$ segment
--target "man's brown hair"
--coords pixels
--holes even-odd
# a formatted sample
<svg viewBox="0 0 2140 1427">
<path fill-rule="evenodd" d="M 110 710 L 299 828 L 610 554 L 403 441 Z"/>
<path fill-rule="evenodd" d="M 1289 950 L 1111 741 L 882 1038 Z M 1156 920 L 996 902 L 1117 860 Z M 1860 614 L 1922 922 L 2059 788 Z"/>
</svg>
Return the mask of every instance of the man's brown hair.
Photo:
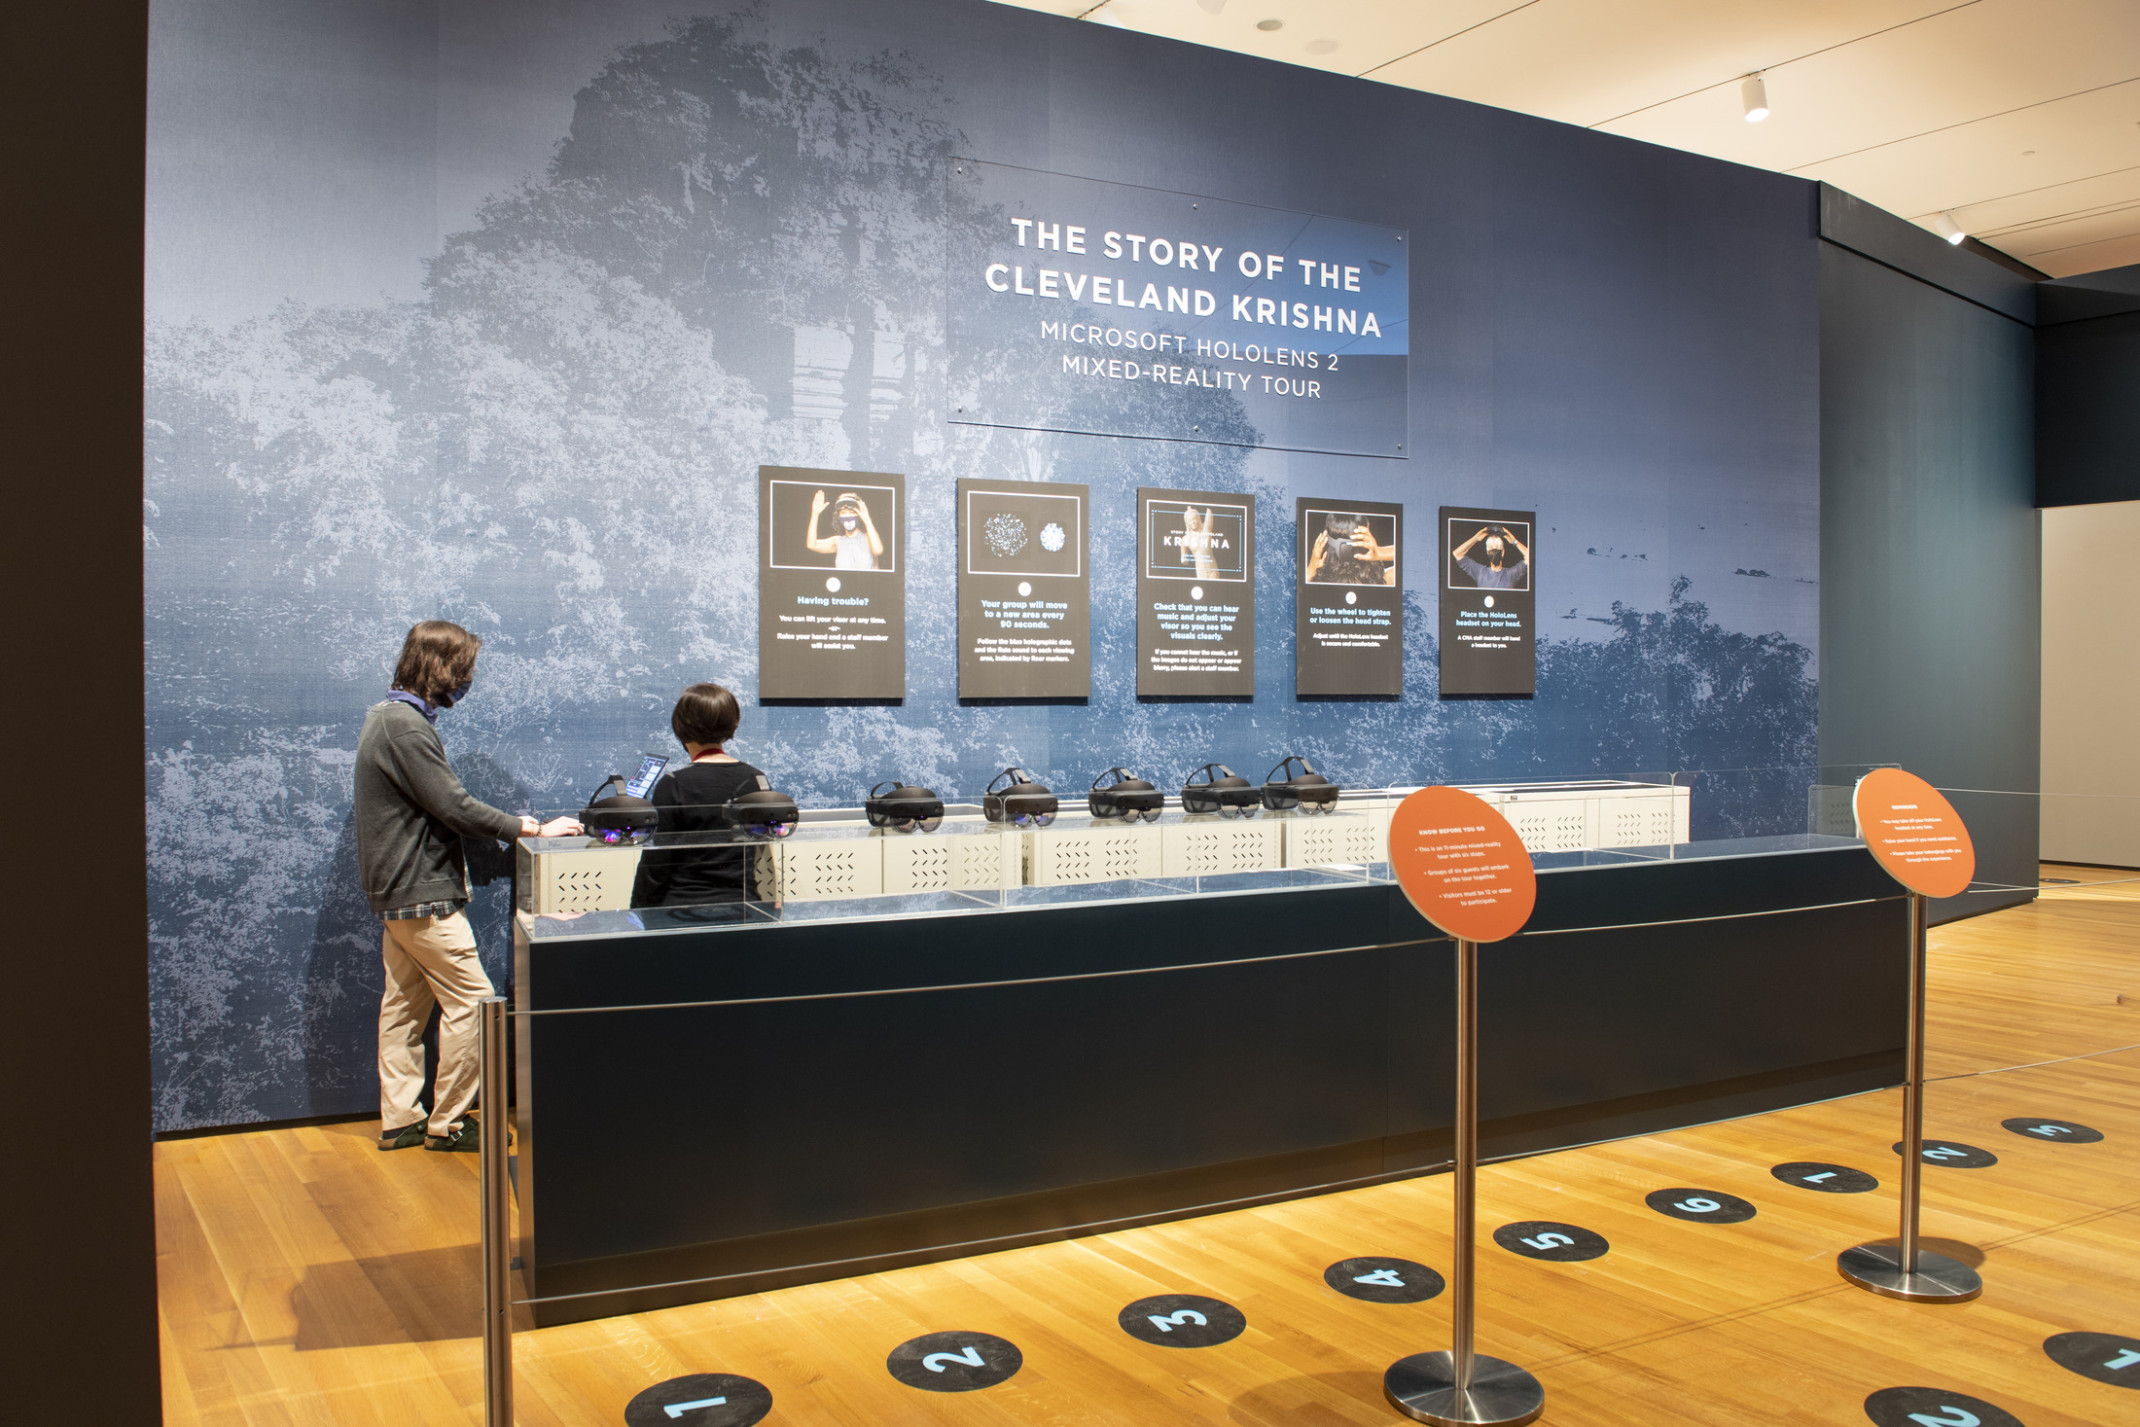
<svg viewBox="0 0 2140 1427">
<path fill-rule="evenodd" d="M 432 704 L 470 678 L 481 644 L 480 638 L 451 621 L 429 620 L 416 624 L 408 633 L 396 665 L 392 688 L 415 694 Z"/>
<path fill-rule="evenodd" d="M 704 745 L 723 745 L 733 736 L 740 719 L 739 705 L 732 692 L 715 683 L 697 683 L 686 688 L 674 706 L 671 722 L 672 729 L 679 741 Z"/>
</svg>

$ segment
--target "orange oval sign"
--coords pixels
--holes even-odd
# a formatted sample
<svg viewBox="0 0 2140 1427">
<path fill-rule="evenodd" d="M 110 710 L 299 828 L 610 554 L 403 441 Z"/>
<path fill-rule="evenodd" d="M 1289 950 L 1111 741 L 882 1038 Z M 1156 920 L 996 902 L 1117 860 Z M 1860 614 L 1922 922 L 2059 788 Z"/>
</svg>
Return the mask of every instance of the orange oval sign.
<svg viewBox="0 0 2140 1427">
<path fill-rule="evenodd" d="M 1494 808 L 1476 796 L 1451 786 L 1426 787 L 1407 796 L 1391 817 L 1389 846 L 1392 868 L 1402 889 L 1418 912 L 1441 931 L 1458 938 L 1478 942 L 1495 942 L 1519 933 L 1531 915 L 1536 899 L 1536 877 L 1530 857 L 1513 828 Z"/>
<path fill-rule="evenodd" d="M 1854 796 L 1854 811 L 1859 833 L 1884 871 L 1910 890 L 1931 897 L 1950 897 L 1964 892 L 1974 876 L 1974 850 L 1966 825 L 1945 798 L 1923 779 L 1897 768 L 1875 769 L 1858 782 Z"/>
</svg>

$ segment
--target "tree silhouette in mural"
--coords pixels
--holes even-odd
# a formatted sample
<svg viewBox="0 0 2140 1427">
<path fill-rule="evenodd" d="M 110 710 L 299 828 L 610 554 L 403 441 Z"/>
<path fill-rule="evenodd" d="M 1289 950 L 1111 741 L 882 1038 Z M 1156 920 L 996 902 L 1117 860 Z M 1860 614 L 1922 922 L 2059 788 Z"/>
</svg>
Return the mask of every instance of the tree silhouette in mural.
<svg viewBox="0 0 2140 1427">
<path fill-rule="evenodd" d="M 444 721 L 450 750 L 478 793 L 505 806 L 570 807 L 626 750 L 667 745 L 667 706 L 679 684 L 709 676 L 749 688 L 755 672 L 755 468 L 762 463 L 903 470 L 910 476 L 910 696 L 905 707 L 749 712 L 747 751 L 808 802 L 852 802 L 876 769 L 966 792 L 1012 760 L 1069 789 L 1119 760 L 1170 786 L 1206 758 L 1306 752 L 1349 783 L 1812 760 L 1807 652 L 1783 640 L 1720 630 L 1680 582 L 1666 611 L 1616 610 L 1604 640 L 1541 642 L 1538 699 L 1444 707 L 1431 699 L 1271 713 L 1291 688 L 1292 505 L 1233 398 L 1122 383 L 1125 418 L 1156 402 L 1241 445 L 1146 441 L 946 423 L 943 342 L 945 227 L 992 219 L 953 207 L 942 169 L 962 145 L 936 79 L 911 58 L 779 41 L 764 10 L 681 22 L 666 39 L 624 47 L 578 95 L 570 132 L 545 173 L 493 201 L 443 248 L 416 303 L 284 309 L 225 330 L 152 322 L 145 358 L 145 519 L 153 1040 L 160 1128 L 343 1111 L 369 1102 L 378 929 L 355 886 L 348 788 L 356 727 L 410 621 L 438 613 L 460 619 L 487 639 L 475 697 Z M 1072 720 L 955 700 L 952 482 L 972 476 L 1080 480 L 1093 488 L 1095 678 L 1089 708 Z M 1241 491 L 1259 499 L 1260 705 L 1149 704 L 1134 698 L 1132 503 L 1138 485 Z M 973 354 L 980 399 L 1055 359 L 1032 335 Z M 1408 594 L 1407 688 L 1433 689 L 1432 606 Z M 503 888 L 490 886 L 475 904 L 493 974 L 503 980 Z M 1758 828 L 1793 809 L 1749 785 L 1732 794 L 1732 827 Z M 1253 719 L 1292 727 L 1288 751 Z"/>
</svg>

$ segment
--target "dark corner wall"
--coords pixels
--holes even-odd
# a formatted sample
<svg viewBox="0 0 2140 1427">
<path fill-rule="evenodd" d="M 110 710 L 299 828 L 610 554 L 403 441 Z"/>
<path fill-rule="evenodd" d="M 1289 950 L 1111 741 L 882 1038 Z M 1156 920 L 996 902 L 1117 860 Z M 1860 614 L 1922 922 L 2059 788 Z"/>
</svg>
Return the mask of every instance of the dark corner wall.
<svg viewBox="0 0 2140 1427">
<path fill-rule="evenodd" d="M 2043 283 L 2037 290 L 2036 457 L 2037 504 L 2048 507 L 2140 499 L 2140 264 Z"/>
<path fill-rule="evenodd" d="M 17 611 L 8 735 L 19 762 L 16 784 L 50 799 L 50 824 L 17 801 L 17 836 L 43 842 L 47 863 L 36 892 L 48 900 L 36 926 L 22 922 L 8 949 L 9 1028 L 0 1037 L 0 1085 L 10 1107 L 8 1169 L 0 1177 L 0 1369 L 7 1421 L 154 1424 L 160 1417 L 149 1085 L 143 770 L 138 751 L 142 713 L 141 414 L 143 206 L 147 6 L 139 0 L 95 0 L 11 11 L 13 52 L 37 58 L 13 75 L 9 243 L 11 359 L 6 389 L 9 498 L 5 559 Z"/>
<path fill-rule="evenodd" d="M 1933 907 L 1933 919 L 1945 920 L 2027 900 L 2034 895 L 2039 831 L 2035 798 L 2039 776 L 2040 559 L 2034 453 L 2034 284 L 1847 194 L 1821 186 L 1821 659 L 1819 747 L 1824 766 L 1896 761 L 1941 787 L 1997 791 L 1953 798 L 1978 843 L 1978 880 L 2018 890 L 1970 894 Z"/>
</svg>

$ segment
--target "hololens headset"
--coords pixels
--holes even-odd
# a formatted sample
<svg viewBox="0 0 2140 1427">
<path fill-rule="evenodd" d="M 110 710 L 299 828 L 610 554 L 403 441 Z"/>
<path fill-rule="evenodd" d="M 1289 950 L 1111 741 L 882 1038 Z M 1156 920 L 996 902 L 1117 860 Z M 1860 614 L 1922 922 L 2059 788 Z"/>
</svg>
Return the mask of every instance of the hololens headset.
<svg viewBox="0 0 2140 1427">
<path fill-rule="evenodd" d="M 1149 782 L 1137 777 L 1128 769 L 1117 766 L 1106 770 L 1092 783 L 1088 798 L 1088 809 L 1092 817 L 1101 819 L 1118 818 L 1131 822 L 1142 818 L 1155 822 L 1159 820 L 1164 807 L 1164 794 Z M 1112 776 L 1114 782 L 1103 782 Z"/>
<path fill-rule="evenodd" d="M 940 797 L 928 788 L 887 780 L 871 788 L 863 806 L 869 826 L 907 832 L 932 832 L 940 826 L 944 816 L 944 806 Z"/>
<path fill-rule="evenodd" d="M 1250 783 L 1223 764 L 1209 763 L 1191 774 L 1182 791 L 1182 806 L 1185 813 L 1253 817 L 1261 803 L 1258 792 Z"/>
<path fill-rule="evenodd" d="M 622 775 L 612 775 L 595 790 L 579 819 L 588 834 L 610 844 L 627 842 L 655 831 L 658 824 L 658 813 L 649 800 L 626 793 L 626 781 Z"/>
<path fill-rule="evenodd" d="M 1263 806 L 1274 811 L 1298 810 L 1305 814 L 1334 812 L 1341 789 L 1314 770 L 1304 757 L 1289 755 L 1268 774 L 1261 792 Z M 1284 777 L 1295 763 L 1299 766 L 1299 774 Z"/>
<path fill-rule="evenodd" d="M 1022 767 L 1013 766 L 1006 769 L 991 781 L 982 799 L 983 816 L 992 823 L 1009 823 L 1018 827 L 1045 827 L 1054 821 L 1060 803 L 1052 791 L 1034 780 Z"/>
<path fill-rule="evenodd" d="M 791 834 L 799 822 L 799 810 L 791 796 L 772 789 L 764 775 L 756 776 L 756 787 L 736 795 L 723 806 L 723 815 L 730 827 L 756 837 L 784 838 Z"/>
</svg>

